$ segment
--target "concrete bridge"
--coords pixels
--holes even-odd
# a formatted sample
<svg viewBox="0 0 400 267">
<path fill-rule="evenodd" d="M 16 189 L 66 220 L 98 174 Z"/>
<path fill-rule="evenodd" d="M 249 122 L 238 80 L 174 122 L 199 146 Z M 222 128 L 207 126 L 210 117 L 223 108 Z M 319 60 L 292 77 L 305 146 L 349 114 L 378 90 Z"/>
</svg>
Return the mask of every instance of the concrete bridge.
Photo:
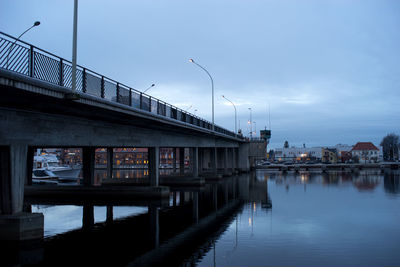
<svg viewBox="0 0 400 267">
<path fill-rule="evenodd" d="M 168 188 L 159 186 L 159 151 L 161 147 L 178 149 L 182 154 L 185 148 L 190 148 L 190 157 L 192 178 L 204 174 L 216 176 L 219 171 L 223 174 L 250 170 L 248 157 L 249 143 L 234 133 L 218 126 L 212 127 L 211 123 L 194 115 L 81 66 L 77 70 L 78 82 L 77 91 L 71 92 L 71 63 L 57 56 L 14 38 L 4 33 L 0 33 L 0 188 L 1 192 L 0 207 L 0 224 L 2 229 L 20 239 L 31 238 L 41 234 L 35 232 L 32 225 L 43 223 L 43 216 L 22 213 L 25 187 L 30 185 L 32 180 L 33 153 L 36 148 L 51 147 L 82 147 L 83 157 L 83 185 L 92 189 L 84 192 L 90 193 L 93 189 L 95 154 L 95 148 L 107 148 L 108 162 L 112 162 L 114 147 L 139 147 L 148 148 L 149 172 L 149 185 L 147 189 L 151 196 L 164 197 L 168 195 Z M 112 178 L 112 164 L 108 164 L 109 178 Z M 183 171 L 183 156 L 180 156 L 181 171 Z M 146 196 L 141 188 L 139 195 Z"/>
</svg>

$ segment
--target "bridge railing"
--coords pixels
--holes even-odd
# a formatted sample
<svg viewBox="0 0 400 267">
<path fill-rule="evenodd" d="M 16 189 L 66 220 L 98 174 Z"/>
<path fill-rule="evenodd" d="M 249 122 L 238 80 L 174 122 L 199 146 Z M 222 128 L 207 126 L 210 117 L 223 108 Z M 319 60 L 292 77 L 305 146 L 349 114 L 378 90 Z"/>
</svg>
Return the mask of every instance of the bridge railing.
<svg viewBox="0 0 400 267">
<path fill-rule="evenodd" d="M 82 93 L 94 96 L 123 104 L 133 108 L 142 110 L 210 130 L 212 130 L 212 123 L 165 102 L 105 76 L 77 64 L 76 79 L 76 90 Z M 72 89 L 72 63 L 69 61 L 32 45 L 17 39 L 5 33 L 0 32 L 0 68 L 19 73 L 37 79 L 68 88 Z M 235 133 L 215 125 L 214 130 L 219 133 L 234 137 L 242 138 Z"/>
</svg>

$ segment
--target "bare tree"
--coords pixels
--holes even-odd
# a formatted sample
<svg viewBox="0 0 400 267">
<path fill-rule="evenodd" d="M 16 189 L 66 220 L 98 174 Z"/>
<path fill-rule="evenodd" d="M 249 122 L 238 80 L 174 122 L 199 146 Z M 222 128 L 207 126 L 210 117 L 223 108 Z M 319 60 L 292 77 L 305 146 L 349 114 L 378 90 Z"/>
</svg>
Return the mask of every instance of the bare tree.
<svg viewBox="0 0 400 267">
<path fill-rule="evenodd" d="M 382 146 L 383 150 L 383 156 L 384 160 L 392 161 L 396 159 L 396 158 L 399 159 L 399 136 L 393 133 L 389 134 L 383 138 L 380 144 Z"/>
</svg>

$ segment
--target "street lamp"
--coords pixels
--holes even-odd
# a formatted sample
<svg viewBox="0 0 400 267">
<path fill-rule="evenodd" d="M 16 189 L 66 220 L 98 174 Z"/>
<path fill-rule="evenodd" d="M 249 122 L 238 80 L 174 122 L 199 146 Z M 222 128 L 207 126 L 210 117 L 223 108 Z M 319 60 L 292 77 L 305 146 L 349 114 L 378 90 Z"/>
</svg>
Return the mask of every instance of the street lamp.
<svg viewBox="0 0 400 267">
<path fill-rule="evenodd" d="M 23 35 L 34 27 L 38 26 L 40 25 L 40 21 L 35 21 L 33 25 L 26 30 L 21 34 L 18 37 L 12 44 L 8 50 L 6 63 L 6 67 L 8 70 L 9 62 L 9 56 L 12 50 L 14 45 Z"/>
<path fill-rule="evenodd" d="M 72 47 L 73 45 L 72 54 L 72 93 L 74 94 L 76 90 L 76 78 L 77 58 L 77 28 L 78 8 L 78 0 L 74 0 L 74 7 L 73 26 L 73 42 Z"/>
<path fill-rule="evenodd" d="M 189 59 L 190 62 L 193 63 L 205 71 L 210 78 L 211 82 L 212 90 L 212 130 L 213 132 L 215 127 L 214 120 L 214 84 L 213 79 L 209 72 L 202 66 L 200 65 L 192 59 Z"/>
<path fill-rule="evenodd" d="M 155 86 L 155 84 L 151 84 L 145 91 L 142 92 L 144 93 L 150 89 Z"/>
<path fill-rule="evenodd" d="M 249 120 L 250 126 L 250 139 L 252 139 L 252 109 L 250 108 L 248 108 L 250 112 L 250 122 Z"/>
<path fill-rule="evenodd" d="M 233 105 L 235 113 L 235 135 L 237 132 L 237 112 L 235 104 L 230 100 L 228 99 L 223 95 L 221 96 L 228 101 Z"/>
</svg>

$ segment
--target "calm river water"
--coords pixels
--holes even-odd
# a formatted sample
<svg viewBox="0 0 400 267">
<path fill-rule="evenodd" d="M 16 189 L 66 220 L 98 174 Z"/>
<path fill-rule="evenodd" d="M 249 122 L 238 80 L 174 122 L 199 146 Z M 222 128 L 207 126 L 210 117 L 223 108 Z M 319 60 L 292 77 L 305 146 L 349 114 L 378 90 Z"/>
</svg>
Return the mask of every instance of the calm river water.
<svg viewBox="0 0 400 267">
<path fill-rule="evenodd" d="M 157 203 L 115 202 L 63 201 L 57 204 L 47 201 L 26 200 L 33 212 L 43 212 L 45 220 L 45 239 L 38 244 L 18 250 L 18 258 L 10 251 L 12 258 L 3 262 L 24 265 L 28 264 L 52 266 L 63 265 L 76 266 L 80 265 L 137 266 L 346 266 L 400 266 L 400 180 L 398 172 L 361 171 L 356 173 L 345 172 L 282 174 L 278 172 L 257 171 L 216 182 L 210 182 L 203 188 L 174 188 L 169 200 Z"/>
</svg>

